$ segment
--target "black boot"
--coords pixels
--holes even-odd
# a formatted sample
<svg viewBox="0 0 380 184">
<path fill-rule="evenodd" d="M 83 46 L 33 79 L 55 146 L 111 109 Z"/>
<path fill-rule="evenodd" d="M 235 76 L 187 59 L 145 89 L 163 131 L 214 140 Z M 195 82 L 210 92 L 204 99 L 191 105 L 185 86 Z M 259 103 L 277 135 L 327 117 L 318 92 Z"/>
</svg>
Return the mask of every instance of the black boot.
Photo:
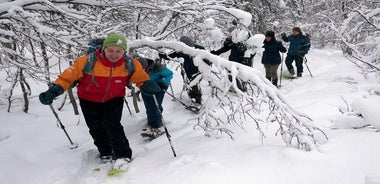
<svg viewBox="0 0 380 184">
<path fill-rule="evenodd" d="M 273 85 L 277 87 L 278 85 L 278 79 L 273 79 L 272 82 Z"/>
<path fill-rule="evenodd" d="M 271 77 L 265 77 L 270 81 L 271 81 Z"/>
<path fill-rule="evenodd" d="M 290 75 L 292 76 L 296 75 L 295 74 L 294 68 L 293 68 L 289 70 Z"/>
</svg>

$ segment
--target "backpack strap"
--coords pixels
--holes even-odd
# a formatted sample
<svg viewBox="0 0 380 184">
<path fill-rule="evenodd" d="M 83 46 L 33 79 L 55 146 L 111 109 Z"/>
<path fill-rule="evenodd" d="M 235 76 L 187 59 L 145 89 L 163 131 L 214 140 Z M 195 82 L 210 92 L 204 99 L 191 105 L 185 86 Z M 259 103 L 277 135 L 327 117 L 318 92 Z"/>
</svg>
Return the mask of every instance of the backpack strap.
<svg viewBox="0 0 380 184">
<path fill-rule="evenodd" d="M 126 62 L 125 63 L 126 67 L 125 65 L 126 72 L 128 72 L 127 81 L 128 84 L 130 81 L 131 76 L 132 76 L 135 71 L 134 65 L 132 59 L 133 58 L 129 55 L 126 55 L 125 58 Z"/>
<path fill-rule="evenodd" d="M 83 70 L 84 75 L 85 74 L 90 72 L 91 74 L 91 80 L 94 81 L 94 74 L 93 69 L 96 63 L 96 53 L 94 52 L 90 52 L 88 55 L 87 63 L 86 64 Z"/>
<path fill-rule="evenodd" d="M 96 60 L 96 56 L 95 52 L 92 52 L 88 54 L 88 57 L 87 62 L 83 70 L 83 73 L 87 73 L 91 71 L 93 68 L 95 64 Z"/>
<path fill-rule="evenodd" d="M 93 69 L 96 63 L 97 58 L 96 57 L 96 53 L 94 52 L 89 52 L 87 62 L 83 70 L 83 74 L 91 73 L 91 79 L 93 82 L 95 78 L 94 74 Z M 131 77 L 134 72 L 135 71 L 133 62 L 132 61 L 132 57 L 128 55 L 125 56 L 126 63 L 125 61 L 126 68 L 125 66 L 126 72 L 128 72 L 127 83 L 129 83 Z"/>
</svg>

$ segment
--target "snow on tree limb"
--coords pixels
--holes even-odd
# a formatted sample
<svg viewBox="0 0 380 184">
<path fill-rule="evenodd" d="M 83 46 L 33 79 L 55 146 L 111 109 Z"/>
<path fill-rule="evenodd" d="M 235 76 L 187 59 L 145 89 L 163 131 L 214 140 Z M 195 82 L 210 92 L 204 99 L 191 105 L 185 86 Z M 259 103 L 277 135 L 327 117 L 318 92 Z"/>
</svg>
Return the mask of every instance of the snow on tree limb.
<svg viewBox="0 0 380 184">
<path fill-rule="evenodd" d="M 128 44 L 129 50 L 142 47 L 149 47 L 154 49 L 167 48 L 190 55 L 194 59 L 194 63 L 200 70 L 202 80 L 207 81 L 211 89 L 202 91 L 209 91 L 208 96 L 200 113 L 198 119 L 198 126 L 204 129 L 207 135 L 216 135 L 224 133 L 232 137 L 233 132 L 227 128 L 229 124 L 235 124 L 243 128 L 243 122 L 254 122 L 262 138 L 266 136 L 261 128 L 262 124 L 270 122 L 277 122 L 279 126 L 278 130 L 284 142 L 289 146 L 307 150 L 315 149 L 320 141 L 327 141 L 327 136 L 322 129 L 313 124 L 312 119 L 306 115 L 296 111 L 288 104 L 277 89 L 256 69 L 230 61 L 218 56 L 212 54 L 205 50 L 201 50 L 189 47 L 182 43 L 169 41 L 154 41 L 145 39 L 132 41 Z M 248 89 L 244 92 L 239 89 L 236 84 L 236 80 L 240 80 Z M 203 60 L 208 59 L 212 64 L 210 68 Z M 228 92 L 232 86 L 236 93 Z M 321 136 L 323 140 L 320 140 Z"/>
</svg>

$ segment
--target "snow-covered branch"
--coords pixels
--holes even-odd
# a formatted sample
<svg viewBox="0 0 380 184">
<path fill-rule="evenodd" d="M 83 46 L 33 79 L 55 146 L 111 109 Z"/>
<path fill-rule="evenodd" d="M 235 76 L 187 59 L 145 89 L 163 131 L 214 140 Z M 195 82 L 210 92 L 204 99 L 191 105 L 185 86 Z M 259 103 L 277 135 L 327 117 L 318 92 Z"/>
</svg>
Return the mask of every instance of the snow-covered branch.
<svg viewBox="0 0 380 184">
<path fill-rule="evenodd" d="M 343 51 L 347 56 L 347 57 L 351 57 L 359 63 L 358 65 L 363 71 L 365 75 L 370 72 L 379 72 L 378 68 L 380 68 L 379 64 L 380 58 L 379 52 L 380 50 L 380 44 L 379 25 L 377 18 L 380 13 L 380 9 L 376 7 L 372 9 L 368 8 L 365 4 L 361 4 L 356 7 L 346 7 L 343 20 L 339 18 L 331 16 L 328 12 L 318 14 L 318 16 L 323 17 L 324 21 L 324 24 L 328 26 L 333 32 L 335 36 L 339 38 L 339 43 Z"/>
<path fill-rule="evenodd" d="M 233 123 L 241 127 L 244 122 L 251 122 L 256 124 L 260 134 L 264 134 L 261 130 L 261 125 L 273 122 L 277 122 L 279 126 L 278 128 L 282 138 L 287 145 L 296 147 L 307 150 L 315 148 L 318 142 L 317 134 L 323 134 L 323 139 L 327 139 L 327 137 L 320 128 L 314 125 L 311 118 L 306 115 L 296 111 L 288 104 L 276 88 L 257 70 L 251 67 L 232 62 L 218 56 L 212 55 L 208 51 L 191 48 L 180 42 L 162 41 L 155 41 L 144 39 L 130 42 L 129 47 L 130 50 L 142 47 L 149 47 L 155 49 L 166 48 L 189 55 L 194 58 L 194 64 L 197 65 L 201 73 L 200 78 L 208 83 L 210 89 L 204 91 L 209 91 L 208 98 L 205 102 L 198 119 L 198 126 L 203 128 L 207 135 L 225 133 L 232 137 L 232 132 L 229 130 L 227 125 Z M 236 80 L 239 80 L 246 85 L 247 91 L 241 91 L 236 84 Z M 203 61 L 208 59 L 212 64 L 212 68 Z M 232 93 L 228 90 L 232 87 L 236 93 Z"/>
</svg>

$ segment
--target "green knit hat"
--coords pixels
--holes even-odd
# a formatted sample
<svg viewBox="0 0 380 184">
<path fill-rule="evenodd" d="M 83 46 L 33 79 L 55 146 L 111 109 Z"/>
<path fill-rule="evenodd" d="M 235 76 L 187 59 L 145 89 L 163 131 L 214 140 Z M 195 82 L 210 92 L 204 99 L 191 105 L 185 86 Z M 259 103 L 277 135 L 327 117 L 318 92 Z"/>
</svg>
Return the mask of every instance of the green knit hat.
<svg viewBox="0 0 380 184">
<path fill-rule="evenodd" d="M 105 39 L 103 43 L 102 50 L 103 50 L 108 47 L 111 46 L 119 46 L 123 48 L 125 50 L 127 49 L 127 45 L 126 38 L 123 36 L 119 34 L 109 34 Z"/>
</svg>

